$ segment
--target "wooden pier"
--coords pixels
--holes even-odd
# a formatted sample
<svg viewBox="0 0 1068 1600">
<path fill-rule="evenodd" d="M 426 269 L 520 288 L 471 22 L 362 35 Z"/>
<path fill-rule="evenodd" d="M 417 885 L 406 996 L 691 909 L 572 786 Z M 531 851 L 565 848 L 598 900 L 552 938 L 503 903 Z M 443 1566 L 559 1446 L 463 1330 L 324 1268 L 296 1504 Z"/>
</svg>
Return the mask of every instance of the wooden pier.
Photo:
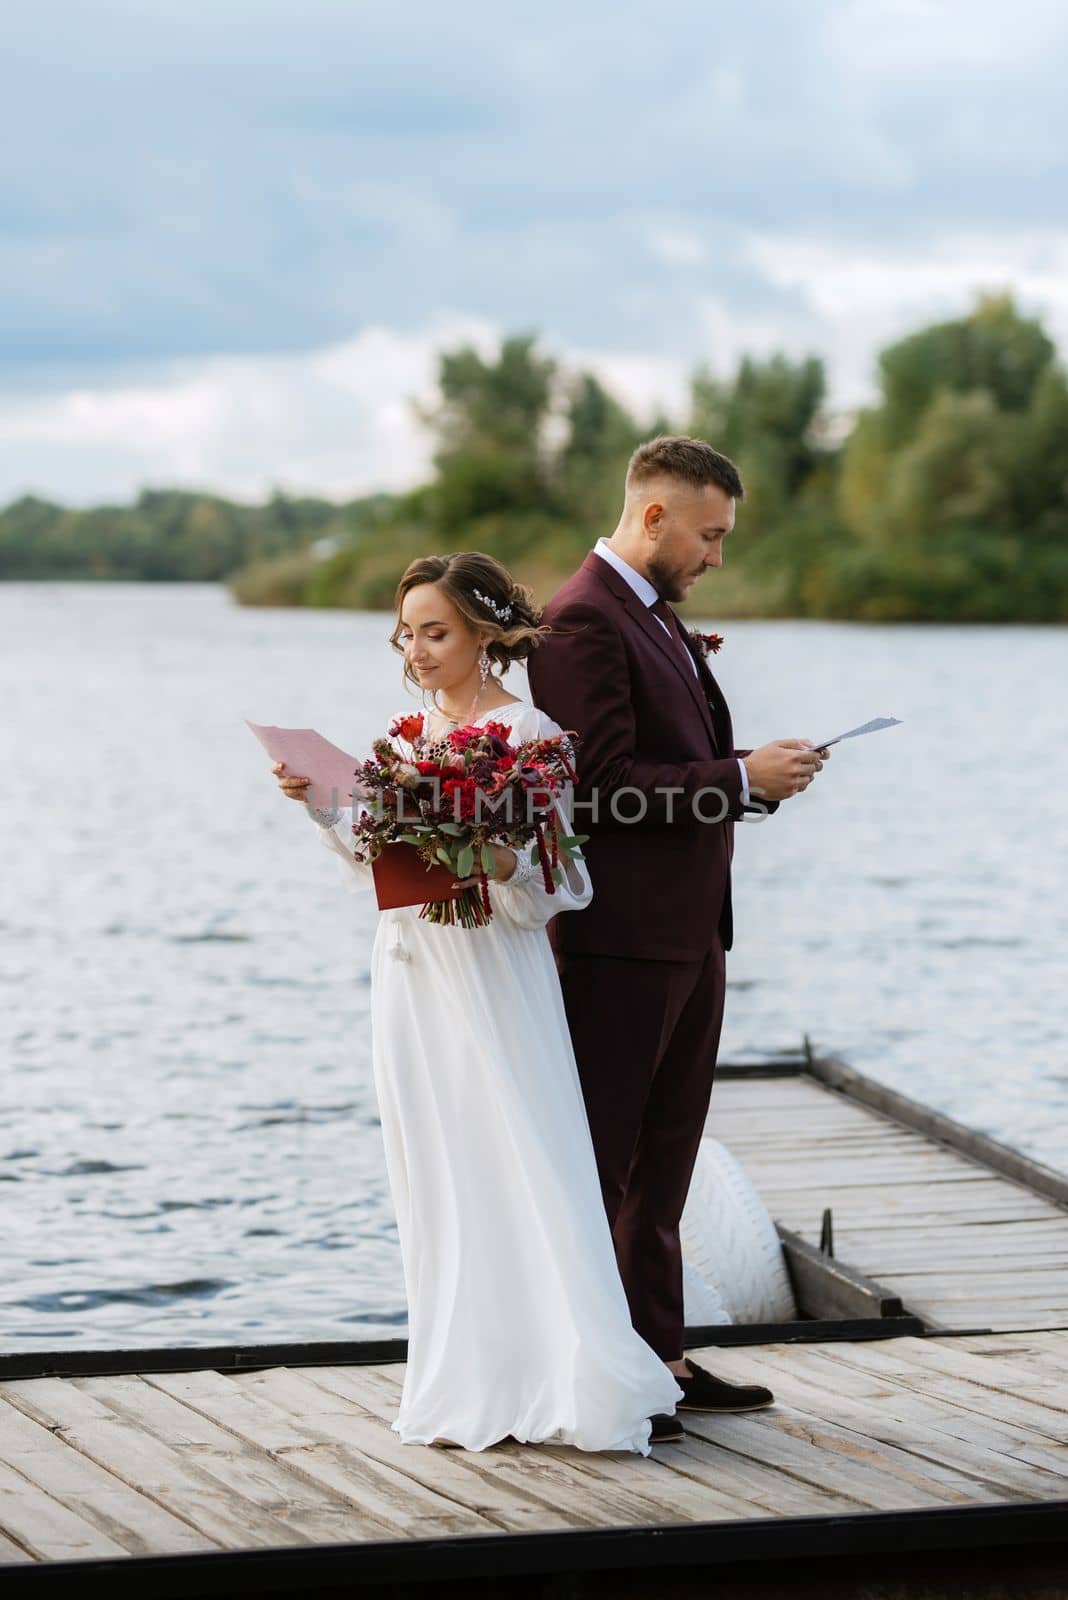
<svg viewBox="0 0 1068 1600">
<path fill-rule="evenodd" d="M 682 1413 L 688 1436 L 642 1457 L 508 1443 L 479 1453 L 403 1445 L 392 1431 L 403 1373 L 403 1343 L 209 1351 L 99 1352 L 0 1357 L 0 1583 L 6 1598 L 99 1580 L 111 1595 L 329 1594 L 352 1588 L 408 1593 L 455 1585 L 458 1594 L 674 1594 L 1048 1596 L 1068 1594 L 1068 1181 L 833 1063 L 809 1060 L 721 1071 L 708 1130 L 740 1158 L 780 1225 L 804 1320 L 774 1327 L 695 1330 L 691 1354 L 720 1374 L 773 1387 L 776 1407 L 734 1417 Z M 834 1258 L 818 1247 L 832 1210 Z"/>
</svg>

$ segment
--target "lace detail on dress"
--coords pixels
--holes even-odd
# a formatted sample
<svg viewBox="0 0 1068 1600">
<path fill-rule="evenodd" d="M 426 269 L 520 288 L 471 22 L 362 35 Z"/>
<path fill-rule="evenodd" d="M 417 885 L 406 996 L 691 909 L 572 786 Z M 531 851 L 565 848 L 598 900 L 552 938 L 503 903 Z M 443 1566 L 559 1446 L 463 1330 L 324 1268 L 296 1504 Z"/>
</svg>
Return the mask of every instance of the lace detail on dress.
<svg viewBox="0 0 1068 1600">
<path fill-rule="evenodd" d="M 318 827 L 325 829 L 332 829 L 338 821 L 341 815 L 341 808 L 335 807 L 315 808 L 305 801 L 306 810 Z"/>
<path fill-rule="evenodd" d="M 540 866 L 534 864 L 531 858 L 532 845 L 524 850 L 516 850 L 516 866 L 510 878 L 505 882 L 505 886 L 514 885 L 518 886 L 528 881 L 541 871 Z"/>
</svg>

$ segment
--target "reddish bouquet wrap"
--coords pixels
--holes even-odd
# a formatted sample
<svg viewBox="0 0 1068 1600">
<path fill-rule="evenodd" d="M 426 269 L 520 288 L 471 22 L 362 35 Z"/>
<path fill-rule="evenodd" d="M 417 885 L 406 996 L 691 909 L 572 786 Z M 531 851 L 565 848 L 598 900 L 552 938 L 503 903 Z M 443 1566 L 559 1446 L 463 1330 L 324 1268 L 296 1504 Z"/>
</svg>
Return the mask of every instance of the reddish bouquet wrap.
<svg viewBox="0 0 1068 1600">
<path fill-rule="evenodd" d="M 579 859 L 586 836 L 563 833 L 555 803 L 575 781 L 573 734 L 509 744 L 510 726 L 495 721 L 459 728 L 438 741 L 426 738 L 422 713 L 395 719 L 386 736 L 373 741 L 373 755 L 357 770 L 353 796 L 367 807 L 353 823 L 356 860 L 372 862 L 379 907 L 423 903 L 420 915 L 432 923 L 473 928 L 485 925 L 493 915 L 487 880 L 494 875 L 493 844 L 504 844 L 519 852 L 533 842 L 546 893 L 554 894 L 568 860 Z M 478 877 L 479 883 L 461 887 L 460 880 Z"/>
</svg>

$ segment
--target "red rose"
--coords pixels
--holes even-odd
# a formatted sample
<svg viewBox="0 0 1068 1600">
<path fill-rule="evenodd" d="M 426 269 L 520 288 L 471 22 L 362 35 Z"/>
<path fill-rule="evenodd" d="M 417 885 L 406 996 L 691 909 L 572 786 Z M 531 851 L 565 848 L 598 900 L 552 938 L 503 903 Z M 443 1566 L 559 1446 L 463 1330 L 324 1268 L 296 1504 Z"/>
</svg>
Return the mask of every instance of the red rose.
<svg viewBox="0 0 1068 1600">
<path fill-rule="evenodd" d="M 475 813 L 475 803 L 476 785 L 472 779 L 450 780 L 443 784 L 445 803 L 454 814 L 464 817 L 473 817 Z"/>
<path fill-rule="evenodd" d="M 388 729 L 390 737 L 399 737 L 410 742 L 422 734 L 424 721 L 422 713 L 417 713 L 396 717 Z"/>
<path fill-rule="evenodd" d="M 455 730 L 447 736 L 449 744 L 454 751 L 463 752 L 471 742 L 481 737 L 483 731 L 477 727 L 469 725 Z"/>
<path fill-rule="evenodd" d="M 510 725 L 506 725 L 492 720 L 484 724 L 483 731 L 489 736 L 495 736 L 503 741 L 507 742 L 512 730 Z"/>
</svg>

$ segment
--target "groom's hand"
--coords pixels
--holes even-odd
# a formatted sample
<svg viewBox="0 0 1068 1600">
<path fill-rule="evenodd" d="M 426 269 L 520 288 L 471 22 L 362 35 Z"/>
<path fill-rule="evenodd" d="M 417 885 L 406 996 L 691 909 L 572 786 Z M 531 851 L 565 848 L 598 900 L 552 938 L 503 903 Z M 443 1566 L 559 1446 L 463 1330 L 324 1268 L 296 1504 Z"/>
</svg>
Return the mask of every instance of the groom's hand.
<svg viewBox="0 0 1068 1600">
<path fill-rule="evenodd" d="M 783 739 L 772 742 L 752 751 L 743 759 L 748 775 L 751 792 L 769 800 L 780 801 L 803 791 L 830 757 L 827 750 L 816 750 L 808 740 L 794 739 Z"/>
</svg>

